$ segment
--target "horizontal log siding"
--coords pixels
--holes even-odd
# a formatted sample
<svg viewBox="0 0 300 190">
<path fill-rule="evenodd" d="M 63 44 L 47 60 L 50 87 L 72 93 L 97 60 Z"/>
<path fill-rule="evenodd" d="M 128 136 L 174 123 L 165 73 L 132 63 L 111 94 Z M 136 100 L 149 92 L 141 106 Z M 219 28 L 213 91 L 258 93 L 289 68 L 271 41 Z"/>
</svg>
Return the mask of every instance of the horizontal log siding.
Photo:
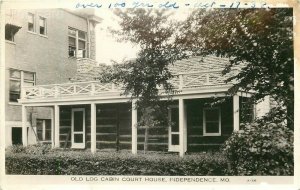
<svg viewBox="0 0 300 190">
<path fill-rule="evenodd" d="M 69 107 L 60 107 L 60 116 L 59 137 L 60 147 L 64 147 L 65 143 L 66 140 L 69 132 L 71 132 L 71 108 Z M 71 145 L 71 133 L 67 142 L 67 147 L 68 149 Z"/>
<path fill-rule="evenodd" d="M 164 151 L 164 152 L 168 151 L 168 128 L 166 127 L 162 127 L 160 128 L 151 128 L 149 129 L 148 146 L 148 150 L 151 151 Z M 145 129 L 141 128 L 138 128 L 138 150 L 144 150 L 144 147 Z"/>
<path fill-rule="evenodd" d="M 119 138 L 119 149 L 131 149 L 131 115 L 130 104 L 104 104 L 102 105 L 97 105 L 97 109 L 96 118 L 97 116 L 96 125 L 96 145 L 97 149 L 117 149 L 117 138 Z M 117 132 L 117 124 L 119 124 L 119 132 Z"/>
<path fill-rule="evenodd" d="M 117 122 L 119 117 L 119 149 L 131 149 L 131 115 L 130 104 L 106 104 L 104 105 L 97 105 L 96 122 L 96 147 L 99 149 L 116 149 L 117 129 Z M 91 147 L 91 120 L 90 105 L 85 105 L 83 106 L 62 106 L 60 109 L 60 147 L 64 147 L 66 139 L 68 134 L 71 129 L 71 112 L 72 108 L 85 108 L 85 112 L 86 140 L 86 149 Z M 71 136 L 69 136 L 69 140 L 67 142 L 67 148 L 71 148 Z M 117 117 L 117 111 L 120 115 Z"/>
<path fill-rule="evenodd" d="M 203 109 L 206 105 L 203 103 L 211 101 L 207 99 L 196 99 L 194 100 L 190 100 L 186 101 L 187 111 L 187 151 L 190 152 L 205 151 L 214 149 L 218 149 L 229 137 L 233 130 L 233 116 L 232 101 L 228 100 L 219 106 L 221 109 L 221 136 L 203 136 Z"/>
</svg>

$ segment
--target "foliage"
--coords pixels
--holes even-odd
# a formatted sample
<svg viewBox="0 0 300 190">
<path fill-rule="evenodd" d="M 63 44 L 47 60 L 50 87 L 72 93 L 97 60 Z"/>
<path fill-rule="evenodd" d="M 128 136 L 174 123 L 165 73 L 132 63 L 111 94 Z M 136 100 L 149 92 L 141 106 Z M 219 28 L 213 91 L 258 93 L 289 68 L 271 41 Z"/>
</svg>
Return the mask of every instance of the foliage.
<svg viewBox="0 0 300 190">
<path fill-rule="evenodd" d="M 227 160 L 222 154 L 216 153 L 210 153 L 194 155 L 188 155 L 184 158 L 181 158 L 172 154 L 166 154 L 148 153 L 145 155 L 133 155 L 129 152 L 99 152 L 95 154 L 91 154 L 90 152 L 66 151 L 58 151 L 47 154 L 39 155 L 23 153 L 6 153 L 6 174 L 33 175 L 145 175 L 168 176 L 186 176 L 225 175 L 225 170 L 227 166 Z"/>
<path fill-rule="evenodd" d="M 224 153 L 230 162 L 231 166 L 231 170 L 227 171 L 233 175 L 293 175 L 294 164 L 293 155 L 293 132 L 282 124 L 268 123 L 254 123 L 242 126 L 242 130 L 233 133 L 233 135 L 225 142 Z"/>
<path fill-rule="evenodd" d="M 111 31 L 120 41 L 128 41 L 140 47 L 138 54 L 136 59 L 124 62 L 120 64 L 114 64 L 112 68 L 103 74 L 99 79 L 103 82 L 113 82 L 116 84 L 122 84 L 124 87 L 124 95 L 130 96 L 136 100 L 136 107 L 141 113 L 138 125 L 149 128 L 155 126 L 168 126 L 168 118 L 165 111 L 167 108 L 168 103 L 160 101 L 163 98 L 171 99 L 171 97 L 176 91 L 173 86 L 168 80 L 173 77 L 167 66 L 177 60 L 183 57 L 180 50 L 175 46 L 177 45 L 173 43 L 175 26 L 170 20 L 166 10 L 142 9 L 127 9 L 125 10 L 116 10 L 115 14 L 118 16 L 121 29 L 112 29 Z M 147 134 L 147 130 L 145 130 L 145 137 Z"/>
<path fill-rule="evenodd" d="M 198 10 L 194 11 L 182 25 L 181 30 L 182 35 L 176 39 L 176 43 L 180 44 L 193 54 L 200 55 L 214 54 L 223 57 L 228 57 L 231 63 L 225 68 L 224 73 L 230 72 L 232 68 L 237 66 L 242 69 L 238 74 L 227 81 L 235 81 L 235 85 L 228 91 L 233 95 L 238 90 L 255 91 L 253 98 L 257 102 L 269 94 L 279 104 L 283 103 L 283 106 L 277 106 L 285 112 L 283 119 L 287 119 L 289 128 L 293 128 L 294 75 L 293 66 L 293 10 L 286 8 L 279 9 L 228 9 Z"/>
<path fill-rule="evenodd" d="M 25 147 L 22 145 L 13 145 L 9 147 L 8 146 L 7 152 L 10 153 L 23 153 L 35 155 L 40 155 L 48 153 L 52 151 L 53 151 L 51 145 L 47 144 L 35 144 L 33 145 L 29 145 Z"/>
<path fill-rule="evenodd" d="M 174 93 L 174 89 L 168 81 L 172 76 L 168 70 L 168 65 L 179 59 L 184 58 L 188 55 L 207 55 L 212 54 L 223 57 L 229 57 L 230 63 L 223 71 L 224 75 L 237 66 L 242 70 L 236 75 L 227 80 L 234 81 L 234 86 L 227 92 L 234 94 L 239 90 L 256 92 L 252 98 L 256 102 L 269 95 L 278 103 L 277 107 L 283 110 L 285 114 L 281 120 L 286 119 L 289 128 L 293 129 L 294 91 L 293 48 L 293 10 L 289 8 L 277 8 L 275 9 L 198 9 L 192 12 L 186 20 L 182 22 L 169 21 L 169 14 L 164 10 L 142 9 L 130 9 L 125 11 L 117 10 L 116 14 L 120 19 L 121 30 L 113 30 L 120 40 L 129 41 L 141 47 L 137 59 L 121 66 L 121 70 L 116 69 L 111 76 L 125 85 L 125 94 L 129 94 L 133 97 L 137 97 L 142 106 L 154 105 L 159 99 L 159 86 L 163 87 L 166 93 L 170 95 Z"/>
<path fill-rule="evenodd" d="M 159 106 L 157 103 L 160 98 L 159 93 L 160 95 L 159 89 L 164 90 L 165 95 L 172 95 L 175 89 L 169 81 L 172 76 L 168 69 L 168 65 L 179 59 L 183 56 L 175 44 L 172 43 L 174 36 L 175 25 L 169 20 L 169 16 L 165 10 L 141 9 L 127 9 L 124 11 L 118 10 L 114 13 L 120 18 L 119 24 L 122 30 L 111 30 L 113 34 L 119 38 L 119 40 L 128 41 L 140 47 L 140 50 L 137 55 L 136 59 L 120 64 L 114 66 L 111 72 L 105 74 L 102 78 L 103 81 L 111 81 L 123 84 L 125 88 L 124 94 L 136 98 L 140 107 Z"/>
<path fill-rule="evenodd" d="M 285 110 L 281 109 L 280 105 L 275 107 L 271 108 L 269 112 L 265 115 L 261 117 L 256 119 L 256 122 L 260 125 L 264 125 L 266 123 L 270 122 L 283 125 L 287 126 L 286 125 L 287 120 L 282 120 L 286 115 Z"/>
</svg>

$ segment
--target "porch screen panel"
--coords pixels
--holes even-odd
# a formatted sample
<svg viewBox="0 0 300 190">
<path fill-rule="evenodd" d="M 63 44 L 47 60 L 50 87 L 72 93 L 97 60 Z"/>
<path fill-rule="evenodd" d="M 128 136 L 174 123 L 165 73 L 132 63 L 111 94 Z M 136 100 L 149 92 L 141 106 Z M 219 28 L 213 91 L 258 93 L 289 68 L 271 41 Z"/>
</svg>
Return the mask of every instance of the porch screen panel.
<svg viewBox="0 0 300 190">
<path fill-rule="evenodd" d="M 83 112 L 81 111 L 75 111 L 74 114 L 74 132 L 79 132 L 83 131 Z"/>
</svg>

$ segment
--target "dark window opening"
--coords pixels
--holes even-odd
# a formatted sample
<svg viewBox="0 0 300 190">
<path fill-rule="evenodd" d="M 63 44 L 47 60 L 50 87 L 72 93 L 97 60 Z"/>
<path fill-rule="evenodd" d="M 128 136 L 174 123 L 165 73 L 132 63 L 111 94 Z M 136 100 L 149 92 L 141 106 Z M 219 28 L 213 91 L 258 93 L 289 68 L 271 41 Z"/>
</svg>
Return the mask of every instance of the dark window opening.
<svg viewBox="0 0 300 190">
<path fill-rule="evenodd" d="M 172 141 L 171 144 L 174 145 L 179 145 L 179 134 L 172 134 L 172 139 L 171 137 Z"/>
<path fill-rule="evenodd" d="M 10 24 L 6 24 L 5 27 L 5 40 L 12 41 L 13 43 L 15 39 L 14 39 L 16 34 L 19 30 L 21 27 Z"/>
<path fill-rule="evenodd" d="M 12 144 L 15 145 L 22 144 L 22 128 L 20 127 L 12 127 Z"/>
</svg>

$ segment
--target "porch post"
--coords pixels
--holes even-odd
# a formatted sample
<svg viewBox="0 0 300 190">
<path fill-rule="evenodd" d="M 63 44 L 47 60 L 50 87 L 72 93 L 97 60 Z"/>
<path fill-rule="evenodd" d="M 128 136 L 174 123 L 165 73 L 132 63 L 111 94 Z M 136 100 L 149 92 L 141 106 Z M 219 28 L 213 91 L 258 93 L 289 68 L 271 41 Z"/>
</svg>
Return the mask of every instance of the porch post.
<svg viewBox="0 0 300 190">
<path fill-rule="evenodd" d="M 137 101 L 132 101 L 132 154 L 137 154 L 137 113 L 136 104 L 135 106 L 136 102 Z"/>
<path fill-rule="evenodd" d="M 55 146 L 55 141 L 54 134 L 55 136 L 54 130 L 55 132 L 54 125 L 55 120 L 54 113 L 54 107 L 51 107 L 51 144 L 53 149 Z"/>
<path fill-rule="evenodd" d="M 96 152 L 96 105 L 95 103 L 91 103 L 91 152 L 94 153 Z"/>
<path fill-rule="evenodd" d="M 184 103 L 184 99 L 180 98 L 179 101 L 179 153 L 180 157 L 183 157 L 187 149 L 187 132 L 186 117 L 186 113 Z"/>
<path fill-rule="evenodd" d="M 22 106 L 22 138 L 23 146 L 27 146 L 28 144 L 28 140 L 27 125 L 27 110 L 25 106 L 23 104 Z"/>
<path fill-rule="evenodd" d="M 54 136 L 55 136 L 54 138 L 55 142 L 54 144 L 55 148 L 59 148 L 60 146 L 59 133 L 59 129 L 60 117 L 59 119 L 60 107 L 57 105 L 55 105 L 54 108 L 55 121 L 54 128 L 55 128 L 54 131 Z"/>
<path fill-rule="evenodd" d="M 234 95 L 233 98 L 233 127 L 234 131 L 238 131 L 240 126 L 239 115 L 239 97 L 238 95 Z"/>
</svg>

